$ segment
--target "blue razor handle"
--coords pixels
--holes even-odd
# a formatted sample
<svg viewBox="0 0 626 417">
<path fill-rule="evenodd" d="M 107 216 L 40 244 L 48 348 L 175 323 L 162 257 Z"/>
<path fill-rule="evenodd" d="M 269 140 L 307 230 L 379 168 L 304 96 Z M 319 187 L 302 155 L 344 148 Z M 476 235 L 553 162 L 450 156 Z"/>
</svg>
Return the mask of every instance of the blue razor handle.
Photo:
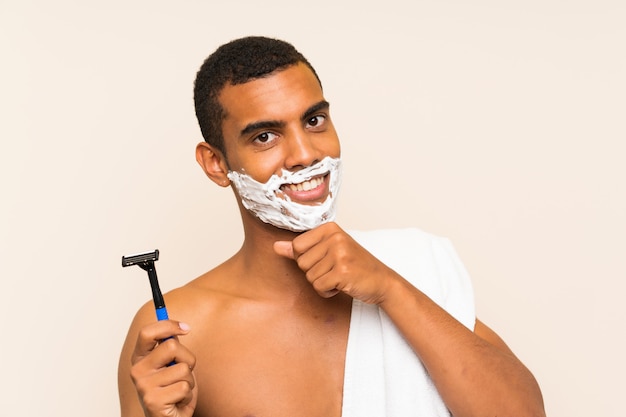
<svg viewBox="0 0 626 417">
<path fill-rule="evenodd" d="M 163 320 L 167 320 L 169 319 L 167 311 L 165 307 L 163 306 L 164 307 L 156 308 L 156 312 L 157 318 L 159 321 Z"/>
<path fill-rule="evenodd" d="M 167 311 L 165 306 L 158 308 L 156 308 L 156 313 L 158 321 L 164 320 L 168 320 L 169 319 Z M 170 366 L 177 364 L 174 360 L 167 365 Z M 172 338 L 174 336 L 170 336 L 162 340 L 162 342 Z"/>
</svg>

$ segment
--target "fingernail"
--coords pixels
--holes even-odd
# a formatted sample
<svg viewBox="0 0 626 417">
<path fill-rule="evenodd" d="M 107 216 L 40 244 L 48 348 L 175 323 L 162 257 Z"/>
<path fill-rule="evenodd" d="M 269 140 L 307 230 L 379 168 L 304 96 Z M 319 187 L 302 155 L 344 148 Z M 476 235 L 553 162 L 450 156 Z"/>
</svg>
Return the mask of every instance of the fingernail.
<svg viewBox="0 0 626 417">
<path fill-rule="evenodd" d="M 188 331 L 190 330 L 190 326 L 187 324 L 183 322 L 179 322 L 179 328 L 184 331 Z"/>
</svg>

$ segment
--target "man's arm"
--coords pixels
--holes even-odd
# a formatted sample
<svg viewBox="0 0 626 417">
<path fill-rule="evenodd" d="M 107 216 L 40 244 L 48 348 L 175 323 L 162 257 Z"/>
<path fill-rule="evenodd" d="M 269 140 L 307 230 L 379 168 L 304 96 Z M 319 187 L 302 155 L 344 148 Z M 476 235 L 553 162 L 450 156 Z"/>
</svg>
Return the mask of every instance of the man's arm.
<svg viewBox="0 0 626 417">
<path fill-rule="evenodd" d="M 392 320 L 424 364 L 446 405 L 455 417 L 514 416 L 540 417 L 545 415 L 541 393 L 535 379 L 498 336 L 485 325 L 477 320 L 474 333 L 459 322 L 418 289 L 378 260 L 358 244 L 334 223 L 328 223 L 299 236 L 291 242 L 277 242 L 274 247 L 277 253 L 295 260 L 320 296 L 329 297 L 341 291 L 363 302 L 379 305 Z"/>
<path fill-rule="evenodd" d="M 542 397 L 538 384 L 530 372 L 515 356 L 498 335 L 477 319 L 473 333 L 456 320 L 420 291 L 404 280 L 394 280 L 389 291 L 380 305 L 416 352 L 424 364 L 444 401 L 454 416 L 545 416 Z"/>
</svg>

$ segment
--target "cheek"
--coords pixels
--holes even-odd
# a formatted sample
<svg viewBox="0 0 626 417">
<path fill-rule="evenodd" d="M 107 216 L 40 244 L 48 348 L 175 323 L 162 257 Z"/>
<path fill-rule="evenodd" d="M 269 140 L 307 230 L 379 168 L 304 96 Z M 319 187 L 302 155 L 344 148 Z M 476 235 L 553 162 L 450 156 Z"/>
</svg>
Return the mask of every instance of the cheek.
<svg viewBox="0 0 626 417">
<path fill-rule="evenodd" d="M 336 144 L 335 149 L 335 153 L 333 155 L 334 157 L 339 158 L 341 155 L 341 150 L 339 141 L 337 141 Z"/>
<path fill-rule="evenodd" d="M 238 167 L 231 166 L 231 170 L 235 170 L 245 173 L 255 180 L 262 183 L 266 183 L 273 174 L 281 174 L 282 170 L 282 160 L 279 152 L 269 152 L 253 153 L 238 161 Z"/>
<path fill-rule="evenodd" d="M 329 156 L 336 158 L 340 157 L 341 152 L 340 147 L 340 143 L 338 138 L 337 135 L 333 129 L 332 134 L 332 139 L 327 141 L 326 142 L 325 153 Z"/>
<path fill-rule="evenodd" d="M 242 146 L 231 145 L 226 147 L 227 157 L 229 170 L 240 173 L 244 173 L 256 181 L 264 183 L 275 173 L 280 170 L 280 166 L 281 157 L 280 153 L 269 150 L 265 152 L 255 152 Z"/>
</svg>

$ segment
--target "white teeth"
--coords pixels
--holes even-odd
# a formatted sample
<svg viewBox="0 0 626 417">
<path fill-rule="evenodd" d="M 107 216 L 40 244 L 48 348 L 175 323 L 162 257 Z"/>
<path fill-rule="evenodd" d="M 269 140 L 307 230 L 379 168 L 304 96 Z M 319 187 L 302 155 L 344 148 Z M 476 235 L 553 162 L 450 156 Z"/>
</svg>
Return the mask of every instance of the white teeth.
<svg viewBox="0 0 626 417">
<path fill-rule="evenodd" d="M 323 182 L 322 178 L 313 178 L 313 179 L 297 184 L 289 184 L 289 188 L 293 191 L 308 191 L 312 189 L 316 188 Z"/>
</svg>

